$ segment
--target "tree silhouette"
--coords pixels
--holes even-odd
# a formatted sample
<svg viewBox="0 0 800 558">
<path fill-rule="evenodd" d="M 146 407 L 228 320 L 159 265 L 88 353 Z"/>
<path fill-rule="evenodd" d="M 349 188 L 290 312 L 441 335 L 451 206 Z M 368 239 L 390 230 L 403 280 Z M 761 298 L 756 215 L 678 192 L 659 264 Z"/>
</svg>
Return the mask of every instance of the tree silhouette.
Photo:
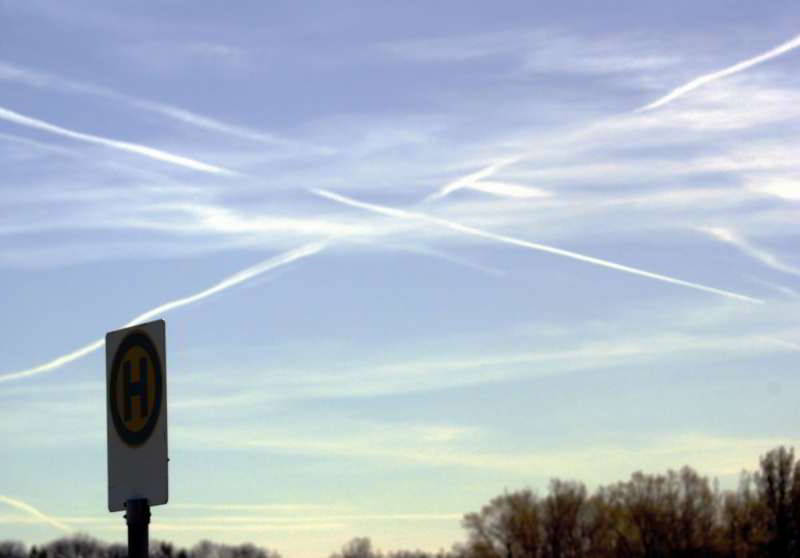
<svg viewBox="0 0 800 558">
<path fill-rule="evenodd" d="M 793 450 L 779 446 L 763 455 L 755 472 L 743 472 L 737 489 L 722 493 L 707 479 L 689 467 L 656 475 L 636 472 L 626 481 L 599 487 L 590 495 L 581 482 L 553 479 L 544 498 L 529 489 L 506 492 L 492 499 L 477 512 L 465 514 L 462 521 L 467 541 L 435 554 L 418 550 L 400 550 L 382 553 L 374 549 L 369 538 L 353 538 L 329 558 L 800 558 L 800 462 L 795 462 Z M 0 558 L 127 558 L 127 548 L 120 544 L 107 545 L 82 534 L 27 549 L 18 542 L 0 542 Z M 280 558 L 279 553 L 247 544 L 232 546 L 202 540 L 188 551 L 166 542 L 154 542 L 151 546 L 151 558 Z"/>
</svg>

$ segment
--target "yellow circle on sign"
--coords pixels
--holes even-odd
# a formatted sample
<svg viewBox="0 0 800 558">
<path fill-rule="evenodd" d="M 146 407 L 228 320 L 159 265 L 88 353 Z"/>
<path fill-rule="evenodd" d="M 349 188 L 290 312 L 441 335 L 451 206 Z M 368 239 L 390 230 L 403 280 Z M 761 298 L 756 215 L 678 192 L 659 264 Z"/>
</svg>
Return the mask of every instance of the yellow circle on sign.
<svg viewBox="0 0 800 558">
<path fill-rule="evenodd" d="M 115 397 L 119 416 L 125 428 L 132 433 L 140 432 L 146 425 L 150 416 L 158 411 L 156 398 L 157 372 L 157 363 L 152 362 L 149 354 L 142 346 L 134 345 L 127 350 L 120 361 Z"/>
</svg>

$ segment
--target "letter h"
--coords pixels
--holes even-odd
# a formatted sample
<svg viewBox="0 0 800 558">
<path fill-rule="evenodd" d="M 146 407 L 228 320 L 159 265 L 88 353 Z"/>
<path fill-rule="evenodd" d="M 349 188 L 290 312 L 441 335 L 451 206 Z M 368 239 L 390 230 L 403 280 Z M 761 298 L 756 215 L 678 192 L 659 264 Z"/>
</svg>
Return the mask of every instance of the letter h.
<svg viewBox="0 0 800 558">
<path fill-rule="evenodd" d="M 124 379 L 124 419 L 126 423 L 132 419 L 132 398 L 139 396 L 139 401 L 140 417 L 145 418 L 148 414 L 148 393 L 147 384 L 148 370 L 146 357 L 139 360 L 139 378 L 137 382 L 132 382 L 131 363 L 128 359 L 123 365 Z"/>
</svg>

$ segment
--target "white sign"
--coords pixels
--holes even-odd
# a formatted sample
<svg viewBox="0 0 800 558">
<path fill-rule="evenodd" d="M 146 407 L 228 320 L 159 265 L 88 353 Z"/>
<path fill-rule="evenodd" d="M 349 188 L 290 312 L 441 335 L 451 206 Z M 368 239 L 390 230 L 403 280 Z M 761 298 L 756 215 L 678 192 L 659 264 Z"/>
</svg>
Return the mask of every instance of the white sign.
<svg viewBox="0 0 800 558">
<path fill-rule="evenodd" d="M 106 336 L 106 389 L 108 457 L 108 511 L 122 511 L 129 499 L 147 499 L 150 506 L 166 504 L 168 500 L 167 407 L 167 387 L 165 341 L 165 321 L 159 320 L 110 332 Z"/>
</svg>

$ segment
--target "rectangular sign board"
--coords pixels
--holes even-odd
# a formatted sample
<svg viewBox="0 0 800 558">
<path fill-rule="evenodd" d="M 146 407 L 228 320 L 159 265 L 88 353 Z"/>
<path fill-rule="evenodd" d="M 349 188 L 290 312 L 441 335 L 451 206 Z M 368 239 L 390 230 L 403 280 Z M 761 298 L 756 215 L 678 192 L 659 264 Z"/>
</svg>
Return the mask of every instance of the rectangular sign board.
<svg viewBox="0 0 800 558">
<path fill-rule="evenodd" d="M 147 499 L 150 506 L 166 504 L 168 500 L 167 404 L 165 321 L 159 320 L 110 332 L 106 336 L 106 389 L 108 462 L 108 511 L 123 511 L 127 501 L 133 499 Z"/>
</svg>

